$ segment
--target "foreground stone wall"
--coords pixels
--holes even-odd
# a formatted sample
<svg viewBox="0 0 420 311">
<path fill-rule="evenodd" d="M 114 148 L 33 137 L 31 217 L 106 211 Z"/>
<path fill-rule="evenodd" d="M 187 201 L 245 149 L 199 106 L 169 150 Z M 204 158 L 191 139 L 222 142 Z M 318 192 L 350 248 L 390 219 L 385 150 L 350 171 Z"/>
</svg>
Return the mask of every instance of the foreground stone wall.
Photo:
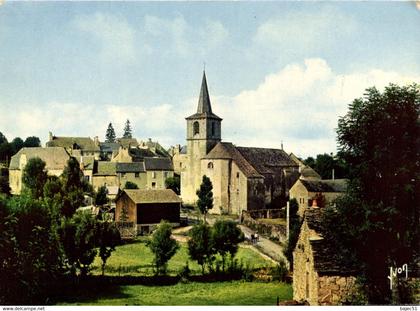
<svg viewBox="0 0 420 311">
<path fill-rule="evenodd" d="M 318 305 L 341 305 L 347 302 L 350 294 L 356 290 L 355 282 L 356 278 L 352 276 L 345 277 L 343 276 L 320 276 L 318 279 Z"/>
</svg>

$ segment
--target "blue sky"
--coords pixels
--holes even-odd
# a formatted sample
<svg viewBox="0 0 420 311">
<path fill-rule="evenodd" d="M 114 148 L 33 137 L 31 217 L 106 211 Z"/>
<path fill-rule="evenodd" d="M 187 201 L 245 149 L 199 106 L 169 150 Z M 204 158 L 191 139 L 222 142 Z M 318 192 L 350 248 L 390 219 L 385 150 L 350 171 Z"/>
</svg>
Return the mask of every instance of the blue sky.
<svg viewBox="0 0 420 311">
<path fill-rule="evenodd" d="M 283 140 L 286 151 L 305 156 L 336 151 L 335 131 L 338 116 L 343 115 L 352 99 L 363 95 L 363 90 L 374 85 L 382 88 L 390 82 L 401 84 L 420 83 L 420 8 L 413 2 L 35 2 L 6 2 L 0 7 L 0 129 L 10 141 L 16 136 L 38 135 L 44 143 L 50 130 L 57 136 L 98 136 L 103 139 L 108 122 L 112 122 L 120 136 L 126 119 L 130 118 L 136 138 L 143 139 L 150 137 L 166 146 L 185 143 L 185 117 L 195 112 L 204 62 L 214 111 L 222 118 L 222 139 L 240 145 L 279 148 Z"/>
</svg>

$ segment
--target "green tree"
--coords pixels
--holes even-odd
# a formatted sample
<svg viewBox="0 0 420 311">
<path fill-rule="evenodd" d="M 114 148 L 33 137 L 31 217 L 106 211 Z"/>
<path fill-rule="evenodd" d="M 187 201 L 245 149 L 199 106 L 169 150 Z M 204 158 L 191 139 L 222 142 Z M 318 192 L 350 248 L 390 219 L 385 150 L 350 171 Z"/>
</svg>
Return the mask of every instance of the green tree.
<svg viewBox="0 0 420 311">
<path fill-rule="evenodd" d="M 85 277 L 90 270 L 90 267 L 97 253 L 95 248 L 97 235 L 97 222 L 90 212 L 76 212 L 72 218 L 63 219 L 60 229 L 60 237 L 67 259 L 68 263 L 74 273 L 78 269 L 82 277 Z"/>
<path fill-rule="evenodd" d="M 129 122 L 128 118 L 125 124 L 123 136 L 123 138 L 132 138 L 132 129 L 130 124 L 130 120 Z"/>
<path fill-rule="evenodd" d="M 129 181 L 126 181 L 124 188 L 125 189 L 139 189 L 137 184 L 133 182 Z"/>
<path fill-rule="evenodd" d="M 108 222 L 104 221 L 98 223 L 96 231 L 97 247 L 99 248 L 99 255 L 102 261 L 101 269 L 102 271 L 102 275 L 104 275 L 106 263 L 108 259 L 111 255 L 115 248 L 121 241 L 120 234 L 117 228 L 113 222 Z"/>
<path fill-rule="evenodd" d="M 109 123 L 107 130 L 106 129 L 105 142 L 109 143 L 114 142 L 115 142 L 116 136 L 115 131 L 113 127 L 112 123 Z"/>
<path fill-rule="evenodd" d="M 8 164 L 13 153 L 12 147 L 11 146 L 8 142 L 7 138 L 0 132 L 0 162 L 7 162 L 7 164 Z"/>
<path fill-rule="evenodd" d="M 177 175 L 173 177 L 168 177 L 165 181 L 165 188 L 168 189 L 172 189 L 178 196 L 180 193 L 180 177 Z"/>
<path fill-rule="evenodd" d="M 43 195 L 43 189 L 47 179 L 46 163 L 40 158 L 36 157 L 37 158 L 31 158 L 27 163 L 23 171 L 22 181 L 26 189 L 28 189 L 34 199 L 40 199 Z"/>
<path fill-rule="evenodd" d="M 100 187 L 99 187 L 97 192 L 95 196 L 95 204 L 98 205 L 104 205 L 108 203 L 108 196 L 107 198 L 108 191 L 106 187 L 107 186 L 102 186 Z"/>
<path fill-rule="evenodd" d="M 205 264 L 210 265 L 215 256 L 214 250 L 212 246 L 211 229 L 206 223 L 196 224 L 191 230 L 190 233 L 190 239 L 188 242 L 188 249 L 189 255 L 191 259 L 197 261 L 202 268 L 203 275 L 205 271 Z"/>
<path fill-rule="evenodd" d="M 29 136 L 31 137 L 27 137 L 24 142 L 24 147 L 39 147 L 41 146 L 40 139 L 38 137 L 34 136 Z"/>
<path fill-rule="evenodd" d="M 238 244 L 244 240 L 244 235 L 234 222 L 230 221 L 219 220 L 215 222 L 215 223 L 212 229 L 212 241 L 211 243 L 214 249 L 222 258 L 222 269 L 224 272 L 226 260 L 229 256 L 232 261 L 238 249 Z"/>
<path fill-rule="evenodd" d="M 167 269 L 167 262 L 169 261 L 179 248 L 178 242 L 171 237 L 172 228 L 170 224 L 165 221 L 161 221 L 157 228 L 154 232 L 151 238 L 148 242 L 147 245 L 151 250 L 154 255 L 154 259 L 153 262 L 156 270 L 156 274 L 165 274 Z"/>
<path fill-rule="evenodd" d="M 290 264 L 290 267 L 293 271 L 293 252 L 296 246 L 300 231 L 302 221 L 297 213 L 299 205 L 296 199 L 291 199 L 289 205 L 289 237 L 286 246 L 283 250 L 284 255 L 288 260 Z"/>
<path fill-rule="evenodd" d="M 11 189 L 9 185 L 9 172 L 7 168 L 0 168 L 0 194 L 4 194 L 7 196 L 11 195 L 10 194 Z"/>
<path fill-rule="evenodd" d="M 198 197 L 197 206 L 200 211 L 203 215 L 204 217 L 204 222 L 206 222 L 206 215 L 208 212 L 208 210 L 213 208 L 213 193 L 212 191 L 213 187 L 211 181 L 208 177 L 204 175 L 202 179 L 202 184 L 201 182 L 200 188 L 196 193 Z"/>
<path fill-rule="evenodd" d="M 20 137 L 15 137 L 11 143 L 12 153 L 12 154 L 16 154 L 21 149 L 24 147 L 24 142 Z"/>
<path fill-rule="evenodd" d="M 62 211 L 63 215 L 70 217 L 73 215 L 77 208 L 83 205 L 84 199 L 84 188 L 85 184 L 83 180 L 83 174 L 80 168 L 78 161 L 72 156 L 68 161 L 66 166 L 63 171 L 62 178 L 63 187 L 63 191 L 65 195 L 63 199 Z"/>
<path fill-rule="evenodd" d="M 339 119 L 337 132 L 340 152 L 350 167 L 350 179 L 346 196 L 336 202 L 337 209 L 329 209 L 324 221 L 330 232 L 327 236 L 332 240 L 340 241 L 339 246 L 345 255 L 361 265 L 369 302 L 375 304 L 389 303 L 391 298 L 388 279 L 389 267 L 399 267 L 405 263 L 413 263 L 414 252 L 418 250 L 419 226 L 418 200 L 416 200 L 416 182 L 420 176 L 418 164 L 420 139 L 419 131 L 420 91 L 417 85 L 402 87 L 390 84 L 382 94 L 375 88 L 368 89 L 364 98 L 354 100 L 345 116 Z"/>
</svg>

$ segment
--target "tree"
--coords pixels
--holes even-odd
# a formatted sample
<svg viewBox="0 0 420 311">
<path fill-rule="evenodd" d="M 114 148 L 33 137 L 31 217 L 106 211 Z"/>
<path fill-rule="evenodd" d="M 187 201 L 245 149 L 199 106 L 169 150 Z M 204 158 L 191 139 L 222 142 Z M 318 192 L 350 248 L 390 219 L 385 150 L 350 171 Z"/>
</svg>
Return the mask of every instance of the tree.
<svg viewBox="0 0 420 311">
<path fill-rule="evenodd" d="M 124 129 L 123 138 L 132 138 L 132 131 L 130 123 L 131 122 L 127 119 Z"/>
<path fill-rule="evenodd" d="M 286 246 L 283 250 L 284 255 L 289 260 L 291 270 L 293 270 L 293 252 L 296 246 L 299 235 L 302 222 L 298 214 L 298 210 L 299 206 L 296 199 L 291 199 L 289 205 L 289 235 Z"/>
<path fill-rule="evenodd" d="M 336 202 L 336 209 L 330 208 L 324 220 L 329 231 L 328 237 L 332 240 L 340 241 L 339 246 L 346 257 L 351 257 L 361 267 L 370 303 L 379 304 L 389 303 L 391 296 L 388 279 L 389 267 L 399 267 L 413 262 L 414 252 L 418 250 L 419 228 L 418 200 L 416 200 L 416 182 L 420 176 L 418 164 L 420 140 L 419 130 L 420 94 L 419 86 L 415 85 L 404 87 L 389 85 L 382 94 L 375 88 L 368 89 L 364 98 L 354 100 L 345 116 L 339 119 L 337 132 L 340 152 L 350 167 L 350 179 L 346 195 Z"/>
<path fill-rule="evenodd" d="M 103 186 L 99 187 L 97 192 L 95 195 L 95 205 L 104 205 L 108 203 L 108 196 L 107 198 L 108 191 L 106 187 L 107 186 Z"/>
<path fill-rule="evenodd" d="M 84 189 L 83 175 L 78 162 L 73 156 L 68 161 L 66 166 L 63 171 L 62 178 L 63 187 L 63 191 L 65 195 L 63 199 L 62 213 L 66 216 L 72 216 L 76 210 L 78 208 L 83 205 L 84 199 L 84 194 L 83 187 Z"/>
<path fill-rule="evenodd" d="M 222 270 L 224 271 L 225 267 L 225 263 L 228 255 L 232 261 L 238 249 L 238 244 L 244 240 L 244 236 L 242 232 L 233 221 L 227 221 L 219 220 L 215 222 L 212 231 L 212 245 L 215 252 L 219 253 L 222 258 Z"/>
<path fill-rule="evenodd" d="M 316 158 L 310 157 L 303 161 L 307 165 L 314 169 L 321 177 L 323 179 L 332 179 L 333 177 L 332 175 L 334 170 L 334 178 L 348 178 L 348 165 L 342 157 L 340 152 L 335 156 L 324 153 L 325 154 L 318 154 Z"/>
<path fill-rule="evenodd" d="M 0 168 L 0 194 L 10 195 L 10 191 L 11 191 L 9 184 L 9 173 L 8 169 L 4 168 Z"/>
<path fill-rule="evenodd" d="M 31 136 L 26 138 L 24 143 L 24 147 L 40 147 L 41 145 L 39 137 Z"/>
<path fill-rule="evenodd" d="M 154 255 L 154 259 L 153 261 L 156 270 L 156 274 L 165 274 L 167 269 L 167 262 L 169 261 L 179 248 L 178 242 L 171 237 L 172 227 L 168 222 L 162 220 L 153 234 L 147 245 L 151 250 Z"/>
<path fill-rule="evenodd" d="M 9 162 L 11 157 L 13 153 L 12 147 L 8 142 L 7 138 L 0 132 L 0 162 Z"/>
<path fill-rule="evenodd" d="M 37 157 L 35 158 L 31 158 L 27 163 L 23 171 L 22 181 L 25 187 L 29 190 L 31 194 L 34 199 L 38 199 L 43 196 L 43 189 L 45 184 L 47 180 L 47 172 L 45 168 L 46 164 L 42 159 Z"/>
<path fill-rule="evenodd" d="M 189 255 L 191 259 L 197 261 L 202 268 L 202 273 L 204 274 L 206 264 L 211 264 L 215 254 L 212 245 L 211 228 L 207 224 L 203 223 L 202 224 L 198 224 L 193 227 L 190 232 L 190 239 L 188 242 L 188 249 Z"/>
<path fill-rule="evenodd" d="M 116 136 L 115 131 L 113 127 L 112 123 L 109 123 L 107 130 L 106 129 L 105 142 L 109 143 L 114 142 L 115 142 Z"/>
<path fill-rule="evenodd" d="M 113 222 L 108 222 L 104 221 L 98 223 L 96 231 L 97 241 L 97 246 L 99 249 L 99 255 L 102 261 L 101 270 L 102 268 L 102 275 L 104 275 L 106 262 L 111 255 L 115 248 L 120 242 L 121 238 L 120 239 L 120 234 L 118 230 Z"/>
<path fill-rule="evenodd" d="M 208 177 L 204 175 L 202 179 L 202 184 L 201 182 L 200 188 L 196 193 L 198 197 L 197 205 L 200 211 L 204 216 L 204 222 L 206 222 L 206 215 L 208 212 L 208 210 L 213 208 L 213 193 L 212 191 L 213 187 L 211 181 Z"/>
<path fill-rule="evenodd" d="M 24 142 L 20 137 L 15 137 L 11 143 L 12 154 L 15 154 L 21 150 L 24 146 Z"/>
<path fill-rule="evenodd" d="M 178 175 L 173 177 L 168 177 L 165 181 L 165 188 L 168 189 L 172 189 L 178 196 L 180 193 L 180 178 Z"/>
<path fill-rule="evenodd" d="M 139 189 L 136 183 L 130 181 L 126 181 L 124 188 L 125 189 Z"/>
</svg>

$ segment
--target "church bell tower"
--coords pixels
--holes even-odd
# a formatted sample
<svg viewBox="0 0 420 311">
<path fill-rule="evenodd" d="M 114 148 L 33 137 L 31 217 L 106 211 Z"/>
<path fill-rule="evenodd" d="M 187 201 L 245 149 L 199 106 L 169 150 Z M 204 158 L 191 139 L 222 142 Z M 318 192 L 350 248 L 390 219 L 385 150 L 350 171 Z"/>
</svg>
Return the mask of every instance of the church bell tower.
<svg viewBox="0 0 420 311">
<path fill-rule="evenodd" d="M 186 137 L 187 143 L 188 166 L 185 174 L 181 175 L 181 196 L 185 203 L 193 203 L 197 200 L 196 191 L 199 187 L 202 179 L 201 168 L 201 161 L 216 144 L 221 141 L 221 121 L 223 120 L 212 112 L 211 104 L 208 90 L 205 71 L 203 75 L 198 104 L 196 113 L 186 118 L 187 124 L 187 133 Z"/>
</svg>

